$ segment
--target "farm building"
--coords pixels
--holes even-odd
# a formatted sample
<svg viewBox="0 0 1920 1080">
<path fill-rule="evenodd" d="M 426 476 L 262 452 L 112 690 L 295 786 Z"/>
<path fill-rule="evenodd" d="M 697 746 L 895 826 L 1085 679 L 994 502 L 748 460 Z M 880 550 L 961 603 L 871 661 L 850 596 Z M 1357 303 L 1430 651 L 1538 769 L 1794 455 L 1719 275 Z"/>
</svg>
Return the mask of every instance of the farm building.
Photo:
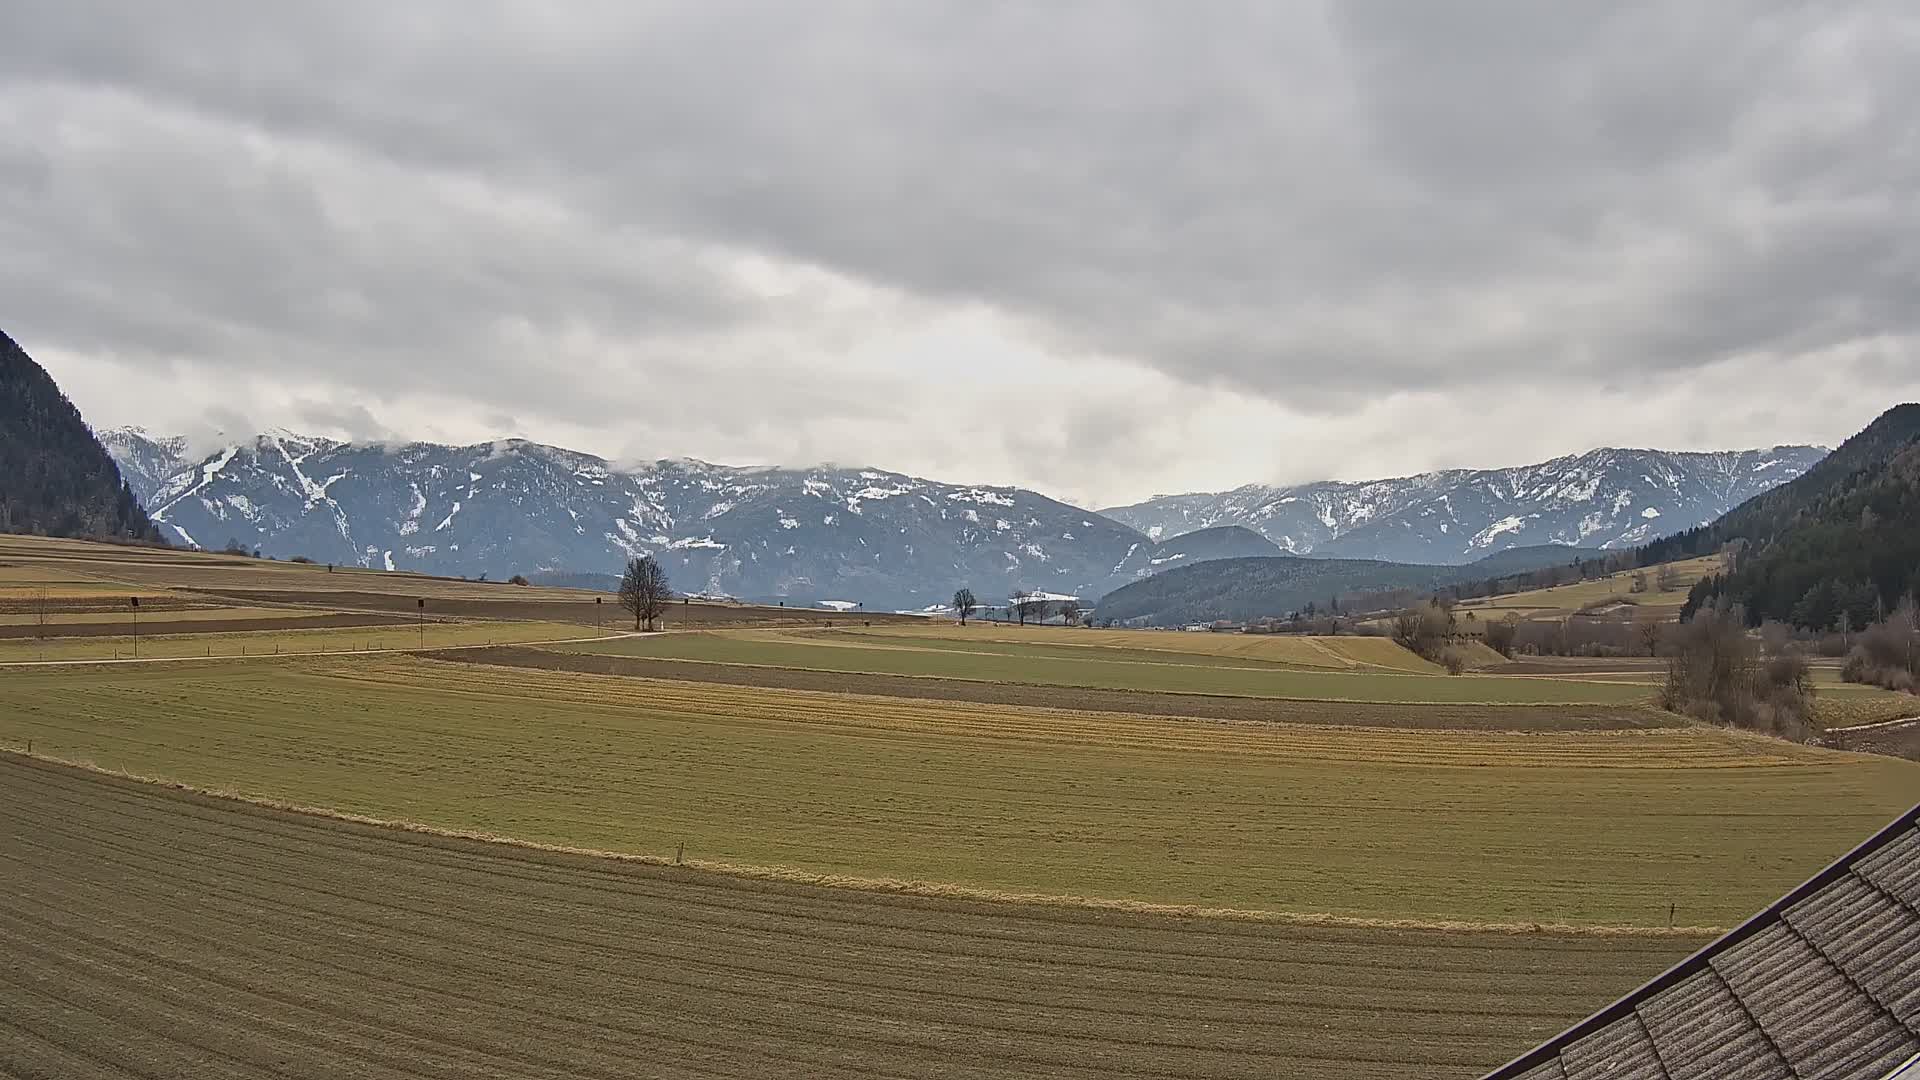
<svg viewBox="0 0 1920 1080">
<path fill-rule="evenodd" d="M 1752 919 L 1609 1007 L 1535 1050 L 1488 1075 L 1487 1080 L 1570 1080 L 1593 1075 L 1620 1080 L 1677 1080 L 1694 1077 L 1740 1080 L 1920 1080 L 1920 806 L 1901 818 Z"/>
</svg>

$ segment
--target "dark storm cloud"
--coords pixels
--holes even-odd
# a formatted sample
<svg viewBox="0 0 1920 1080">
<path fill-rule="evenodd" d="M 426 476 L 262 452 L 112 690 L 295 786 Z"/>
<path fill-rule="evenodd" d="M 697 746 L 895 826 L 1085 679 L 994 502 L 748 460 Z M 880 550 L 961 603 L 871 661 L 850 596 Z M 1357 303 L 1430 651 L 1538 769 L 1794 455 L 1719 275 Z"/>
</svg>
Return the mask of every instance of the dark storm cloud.
<svg viewBox="0 0 1920 1080">
<path fill-rule="evenodd" d="M 921 402 L 923 432 L 965 380 L 946 359 L 845 362 L 870 339 L 978 308 L 1048 355 L 1148 368 L 1192 389 L 1191 408 L 1227 389 L 1304 413 L 1353 413 L 1397 392 L 1464 416 L 1503 386 L 1572 394 L 1689 377 L 1750 356 L 1785 374 L 1754 393 L 1789 395 L 1795 358 L 1877 341 L 1877 361 L 1911 384 L 1920 263 L 1920 15 L 1909 4 L 1161 3 L 486 4 L 14 3 L 0 13 L 0 281 L 17 327 L 74 355 L 124 363 L 220 365 L 324 378 L 343 393 L 433 393 L 534 422 L 631 410 L 661 384 L 722 409 L 676 430 L 761 447 L 767 413 L 872 422 Z M 1126 398 L 1089 384 L 1055 436 L 1008 427 L 993 442 L 1089 474 L 1155 449 L 1108 453 Z M 805 434 L 792 447 L 885 463 L 898 432 L 864 450 Z M 1187 417 L 1155 421 L 1168 439 L 1192 428 Z M 978 414 L 1003 404 L 980 390 Z"/>
</svg>

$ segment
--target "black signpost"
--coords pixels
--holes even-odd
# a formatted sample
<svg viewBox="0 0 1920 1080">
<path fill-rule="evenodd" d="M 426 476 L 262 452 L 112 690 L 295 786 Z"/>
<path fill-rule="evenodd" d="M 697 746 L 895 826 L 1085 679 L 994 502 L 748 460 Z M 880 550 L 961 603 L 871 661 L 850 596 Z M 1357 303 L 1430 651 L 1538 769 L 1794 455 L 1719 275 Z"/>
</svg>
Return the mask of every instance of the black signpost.
<svg viewBox="0 0 1920 1080">
<path fill-rule="evenodd" d="M 138 659 L 138 620 L 139 600 L 137 596 L 129 597 L 132 623 L 133 649 L 133 656 Z"/>
<path fill-rule="evenodd" d="M 417 604 L 419 615 L 420 648 L 424 650 L 424 612 L 425 602 L 424 598 L 417 598 Z"/>
</svg>

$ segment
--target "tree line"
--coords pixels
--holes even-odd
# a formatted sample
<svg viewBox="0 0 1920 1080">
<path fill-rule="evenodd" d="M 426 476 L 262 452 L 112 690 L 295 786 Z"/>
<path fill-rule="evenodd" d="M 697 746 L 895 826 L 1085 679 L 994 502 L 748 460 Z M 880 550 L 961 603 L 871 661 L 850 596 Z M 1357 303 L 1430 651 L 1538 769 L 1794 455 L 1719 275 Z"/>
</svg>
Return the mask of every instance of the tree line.
<svg viewBox="0 0 1920 1080">
<path fill-rule="evenodd" d="M 1091 616 L 1076 598 L 1055 599 L 1022 589 L 1011 593 L 1007 607 L 1008 621 L 1016 620 L 1023 626 L 1029 622 L 1044 623 L 1048 618 L 1060 617 L 1065 624 L 1085 623 L 1091 626 Z M 953 595 L 951 606 L 963 626 L 982 607 L 970 587 L 962 586 Z"/>
<path fill-rule="evenodd" d="M 50 376 L 9 337 L 0 332 L 0 532 L 161 543 L 160 534 L 121 477 L 115 463 Z"/>
</svg>

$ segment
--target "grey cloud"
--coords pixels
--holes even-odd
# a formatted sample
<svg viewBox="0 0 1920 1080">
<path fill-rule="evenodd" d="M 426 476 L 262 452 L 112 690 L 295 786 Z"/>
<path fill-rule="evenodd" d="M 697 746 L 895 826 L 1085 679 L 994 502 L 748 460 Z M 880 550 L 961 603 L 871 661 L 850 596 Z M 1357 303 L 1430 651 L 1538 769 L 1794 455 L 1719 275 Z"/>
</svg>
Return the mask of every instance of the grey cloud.
<svg viewBox="0 0 1920 1080">
<path fill-rule="evenodd" d="M 406 435 L 388 426 L 363 405 L 304 400 L 293 403 L 292 410 L 298 422 L 310 430 L 325 430 L 341 432 L 354 441 L 367 442 L 392 442 L 404 439 Z"/>
<path fill-rule="evenodd" d="M 873 424 L 911 392 L 915 371 L 849 377 L 830 362 L 882 321 L 910 324 L 950 305 L 984 304 L 1054 353 L 1146 365 L 1196 389 L 1226 388 L 1300 411 L 1352 415 L 1392 392 L 1430 393 L 1460 403 L 1516 385 L 1575 393 L 1685 377 L 1736 357 L 1790 358 L 1879 340 L 1881 362 L 1911 382 L 1920 317 L 1920 13 L 1896 0 L 1828 4 L 1400 2 L 1002 5 L 735 2 L 692 5 L 440 3 L 81 5 L 28 0 L 0 14 L 0 283 L 25 327 L 64 348 L 126 363 L 220 363 L 313 375 L 378 399 L 437 392 L 530 422 L 557 417 L 618 427 L 617 452 L 688 434 L 764 447 L 770 415 Z M 759 297 L 712 261 L 748 252 L 826 271 L 894 298 L 875 313 Z M 1076 409 L 1060 433 L 1003 432 L 1008 455 L 1118 476 L 1130 458 L 1100 400 Z M 729 407 L 637 423 L 621 420 L 670 389 L 673 401 Z M 796 429 L 793 452 L 847 450 Z"/>
</svg>

